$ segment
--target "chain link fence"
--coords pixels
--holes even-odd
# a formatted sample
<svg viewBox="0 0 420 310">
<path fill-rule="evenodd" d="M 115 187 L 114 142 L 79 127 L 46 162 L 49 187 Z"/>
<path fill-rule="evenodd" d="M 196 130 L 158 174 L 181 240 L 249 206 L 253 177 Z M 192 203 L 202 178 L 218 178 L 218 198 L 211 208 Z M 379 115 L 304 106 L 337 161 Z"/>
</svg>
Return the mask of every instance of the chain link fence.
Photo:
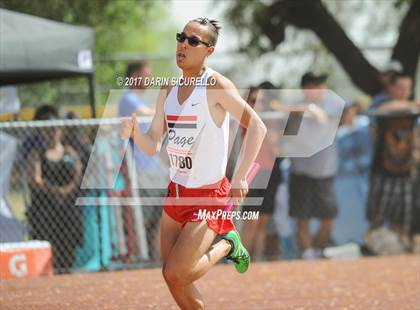
<svg viewBox="0 0 420 310">
<path fill-rule="evenodd" d="M 11 169 L 6 199 L 16 217 L 26 225 L 25 239 L 49 240 L 53 251 L 53 265 L 55 273 L 64 273 L 72 271 L 93 271 L 154 266 L 160 265 L 159 236 L 160 219 L 168 181 L 167 159 L 164 154 L 151 158 L 143 154 L 119 138 L 119 119 L 83 120 L 78 119 L 68 120 L 57 120 L 0 123 L 0 135 L 7 148 L 17 147 L 9 161 L 2 157 L 2 170 Z M 338 139 L 340 152 L 340 171 L 335 186 L 339 208 L 342 215 L 337 220 L 337 228 L 332 237 L 339 244 L 354 240 L 361 243 L 368 226 L 365 216 L 365 206 L 368 193 L 369 173 L 369 139 L 351 138 L 348 132 L 342 135 L 339 130 Z M 294 223 L 288 216 L 288 161 L 277 159 L 275 166 L 279 176 L 270 192 L 273 211 L 260 215 L 264 224 L 263 235 L 248 221 L 236 221 L 242 236 L 252 230 L 255 234 L 244 238 L 264 238 L 263 249 L 252 249 L 258 253 L 255 259 L 298 258 L 298 252 Z M 242 142 L 231 137 L 232 149 L 227 173 L 230 177 Z M 365 138 L 370 134 L 367 124 L 356 130 Z M 351 153 L 356 149 L 360 150 L 360 154 Z M 348 144 L 359 143 L 356 147 Z M 255 197 L 259 193 L 249 193 Z M 349 217 L 355 220 L 350 224 Z"/>
<path fill-rule="evenodd" d="M 48 240 L 51 244 L 53 252 L 53 266 L 56 273 L 78 270 L 83 271 L 94 271 L 159 264 L 159 221 L 161 214 L 161 205 L 140 207 L 130 202 L 132 197 L 151 195 L 162 198 L 166 193 L 166 180 L 157 165 L 151 170 L 137 174 L 136 159 L 139 165 L 151 166 L 153 162 L 142 162 L 142 155 L 136 154 L 132 147 L 128 147 L 126 154 L 123 141 L 118 136 L 119 119 L 113 120 L 56 120 L 4 123 L 0 124 L 0 135 L 8 140 L 6 146 L 16 146 L 15 157 L 8 161 L 2 161 L 2 167 L 11 166 L 10 181 L 6 199 L 16 217 L 26 225 L 26 239 Z M 160 188 L 156 188 L 156 175 L 160 176 Z M 141 187 L 145 182 L 149 185 L 145 190 Z M 142 178 L 142 185 L 137 181 Z M 123 198 L 128 198 L 126 205 Z"/>
</svg>

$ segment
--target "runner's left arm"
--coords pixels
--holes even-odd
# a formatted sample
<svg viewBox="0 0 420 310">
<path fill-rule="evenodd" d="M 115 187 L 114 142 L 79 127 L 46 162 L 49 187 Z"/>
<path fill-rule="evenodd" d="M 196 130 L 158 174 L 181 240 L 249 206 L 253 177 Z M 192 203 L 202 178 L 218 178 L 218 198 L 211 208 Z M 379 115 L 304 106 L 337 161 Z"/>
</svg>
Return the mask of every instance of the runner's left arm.
<svg viewBox="0 0 420 310">
<path fill-rule="evenodd" d="M 240 197 L 237 202 L 242 202 L 248 191 L 248 185 L 246 181 L 246 175 L 252 164 L 255 160 L 258 154 L 267 131 L 267 128 L 256 112 L 252 109 L 240 95 L 237 89 L 231 81 L 219 74 L 215 74 L 213 78 L 217 80 L 214 86 L 209 86 L 208 89 L 211 90 L 208 97 L 216 102 L 225 110 L 231 114 L 241 125 L 247 129 L 244 139 L 238 166 L 232 179 L 232 189 L 238 188 L 238 191 L 233 191 L 234 195 Z"/>
</svg>

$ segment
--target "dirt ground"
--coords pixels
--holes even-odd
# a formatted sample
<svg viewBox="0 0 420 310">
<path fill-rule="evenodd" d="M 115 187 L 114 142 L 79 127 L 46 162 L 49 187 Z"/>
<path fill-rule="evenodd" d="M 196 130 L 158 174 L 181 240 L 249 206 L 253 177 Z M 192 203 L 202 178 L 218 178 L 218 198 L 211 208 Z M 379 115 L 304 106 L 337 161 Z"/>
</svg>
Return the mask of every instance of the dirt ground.
<svg viewBox="0 0 420 310">
<path fill-rule="evenodd" d="M 310 262 L 300 261 L 253 263 L 247 273 L 242 275 L 237 273 L 232 265 L 220 264 L 198 281 L 197 285 L 205 298 L 207 309 L 381 309 L 420 309 L 420 256 L 366 258 L 358 260 L 334 261 L 314 261 Z M 0 282 L 0 309 L 40 309 L 44 310 L 57 309 L 173 309 L 178 309 L 165 285 L 159 269 L 111 272 L 91 274 L 63 275 L 29 280 L 9 280 Z"/>
</svg>

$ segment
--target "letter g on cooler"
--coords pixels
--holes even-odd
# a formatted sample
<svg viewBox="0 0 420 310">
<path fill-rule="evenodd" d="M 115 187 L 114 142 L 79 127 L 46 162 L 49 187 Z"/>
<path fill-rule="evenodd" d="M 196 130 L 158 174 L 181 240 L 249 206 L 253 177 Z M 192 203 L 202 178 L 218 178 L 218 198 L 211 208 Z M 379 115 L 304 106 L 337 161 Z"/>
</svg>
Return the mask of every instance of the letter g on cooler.
<svg viewBox="0 0 420 310">
<path fill-rule="evenodd" d="M 27 275 L 28 271 L 26 255 L 24 254 L 15 254 L 10 258 L 9 263 L 9 269 L 11 274 L 17 277 L 23 277 Z"/>
</svg>

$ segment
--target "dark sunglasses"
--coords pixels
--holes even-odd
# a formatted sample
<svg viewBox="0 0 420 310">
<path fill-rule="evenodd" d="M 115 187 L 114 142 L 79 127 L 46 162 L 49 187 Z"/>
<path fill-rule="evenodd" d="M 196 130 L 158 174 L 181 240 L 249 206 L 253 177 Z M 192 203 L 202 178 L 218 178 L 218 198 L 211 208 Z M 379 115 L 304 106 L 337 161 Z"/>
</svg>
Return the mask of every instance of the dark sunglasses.
<svg viewBox="0 0 420 310">
<path fill-rule="evenodd" d="M 183 32 L 176 34 L 176 39 L 179 43 L 183 43 L 186 39 L 188 40 L 188 44 L 193 47 L 196 47 L 201 43 L 208 47 L 211 47 L 212 45 L 206 42 L 200 40 L 198 37 L 194 36 L 189 37 Z"/>
</svg>

